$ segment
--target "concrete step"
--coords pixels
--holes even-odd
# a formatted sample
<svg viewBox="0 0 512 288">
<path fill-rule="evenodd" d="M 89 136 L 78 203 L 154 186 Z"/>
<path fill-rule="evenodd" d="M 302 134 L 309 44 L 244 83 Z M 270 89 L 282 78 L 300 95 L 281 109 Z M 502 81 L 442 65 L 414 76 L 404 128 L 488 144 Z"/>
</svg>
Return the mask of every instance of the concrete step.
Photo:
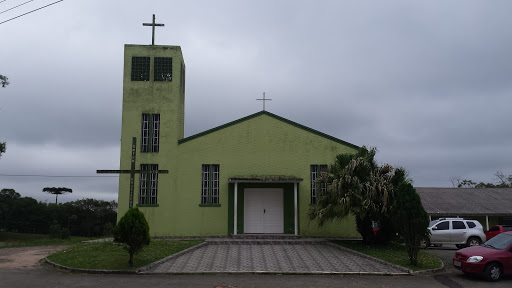
<svg viewBox="0 0 512 288">
<path fill-rule="evenodd" d="M 302 236 L 291 234 L 238 234 L 236 235 L 232 235 L 231 238 L 234 239 L 246 239 L 265 240 L 263 239 L 272 240 L 293 239 L 300 239 L 301 237 Z"/>
</svg>

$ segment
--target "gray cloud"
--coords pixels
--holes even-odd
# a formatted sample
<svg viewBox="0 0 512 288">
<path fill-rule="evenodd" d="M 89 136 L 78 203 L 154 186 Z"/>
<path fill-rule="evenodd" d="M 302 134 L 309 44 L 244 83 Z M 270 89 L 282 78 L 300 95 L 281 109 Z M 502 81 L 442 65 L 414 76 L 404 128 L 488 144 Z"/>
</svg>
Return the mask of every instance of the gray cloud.
<svg viewBox="0 0 512 288">
<path fill-rule="evenodd" d="M 163 1 L 142 2 L 138 1 L 110 2 L 96 0 L 64 2 L 0 25 L 2 36 L 0 73 L 9 76 L 12 85 L 0 90 L 0 140 L 7 142 L 7 152 L 0 160 L 0 174 L 93 175 L 96 169 L 118 169 L 122 100 L 123 46 L 127 44 L 150 44 L 150 29 L 140 23 L 150 22 L 152 13 L 167 26 L 157 28 L 156 44 L 181 45 L 187 67 L 185 134 L 191 135 L 259 111 L 262 103 L 255 101 L 264 92 L 273 100 L 266 105 L 268 111 L 358 145 L 376 146 L 379 150 L 378 160 L 407 168 L 416 184 L 422 186 L 451 186 L 450 177 L 470 178 L 476 181 L 493 181 L 493 174 L 498 170 L 511 175 L 512 156 L 507 151 L 512 145 L 510 125 L 512 58 L 511 19 L 508 14 L 512 6 L 508 1 L 349 1 L 181 1 L 170 3 Z M 117 178 L 29 178 L 0 176 L 0 188 L 9 187 L 41 200 L 53 201 L 40 192 L 44 186 L 70 186 L 76 192 L 61 198 L 74 199 L 92 196 L 110 200 L 116 198 Z M 24 12 L 16 10 L 0 15 L 4 20 Z M 26 5 L 28 10 L 43 6 L 43 2 Z"/>
</svg>

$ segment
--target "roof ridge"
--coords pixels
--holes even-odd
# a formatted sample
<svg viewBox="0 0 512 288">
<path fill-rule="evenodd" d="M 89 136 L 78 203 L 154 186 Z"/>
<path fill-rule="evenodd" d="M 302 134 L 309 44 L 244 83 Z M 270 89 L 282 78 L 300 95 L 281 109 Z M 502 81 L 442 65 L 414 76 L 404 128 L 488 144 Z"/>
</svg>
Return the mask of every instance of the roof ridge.
<svg viewBox="0 0 512 288">
<path fill-rule="evenodd" d="M 266 115 L 275 119 L 286 123 L 301 129 L 344 145 L 348 146 L 355 149 L 359 149 L 360 147 L 354 144 L 348 142 L 327 134 L 306 126 L 290 120 L 267 111 L 260 111 L 238 119 L 224 124 L 198 133 L 178 140 L 178 145 L 214 132 L 237 124 L 258 117 L 262 115 Z"/>
</svg>

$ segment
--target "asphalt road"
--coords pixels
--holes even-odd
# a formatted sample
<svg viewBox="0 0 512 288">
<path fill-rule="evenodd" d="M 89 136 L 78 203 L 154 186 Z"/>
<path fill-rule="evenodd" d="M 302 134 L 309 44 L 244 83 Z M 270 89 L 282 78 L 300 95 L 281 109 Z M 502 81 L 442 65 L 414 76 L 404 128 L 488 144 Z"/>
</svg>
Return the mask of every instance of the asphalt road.
<svg viewBox="0 0 512 288">
<path fill-rule="evenodd" d="M 0 287 L 25 287 L 30 288 L 45 287 L 121 287 L 125 288 L 156 287 L 208 287 L 212 288 L 265 287 L 388 287 L 413 287 L 417 288 L 430 287 L 448 287 L 452 288 L 467 287 L 512 287 L 512 277 L 508 277 L 497 283 L 489 283 L 478 277 L 467 277 L 457 270 L 451 267 L 451 258 L 456 248 L 444 247 L 429 250 L 439 255 L 445 261 L 446 269 L 442 273 L 414 276 L 360 276 L 282 275 L 256 275 L 252 274 L 236 275 L 223 274 L 213 275 L 110 275 L 78 274 L 63 272 L 44 266 L 35 265 L 28 267 L 13 267 L 0 269 Z"/>
</svg>

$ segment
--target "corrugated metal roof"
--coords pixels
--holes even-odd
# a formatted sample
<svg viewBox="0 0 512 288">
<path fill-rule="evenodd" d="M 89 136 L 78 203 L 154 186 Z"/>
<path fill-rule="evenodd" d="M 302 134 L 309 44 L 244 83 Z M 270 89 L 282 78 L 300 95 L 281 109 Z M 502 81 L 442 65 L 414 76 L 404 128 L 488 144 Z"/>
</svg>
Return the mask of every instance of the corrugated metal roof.
<svg viewBox="0 0 512 288">
<path fill-rule="evenodd" d="M 512 216 L 512 188 L 439 188 L 415 187 L 416 191 L 420 196 L 422 201 L 423 206 L 427 213 L 431 215 L 472 216 Z"/>
</svg>

